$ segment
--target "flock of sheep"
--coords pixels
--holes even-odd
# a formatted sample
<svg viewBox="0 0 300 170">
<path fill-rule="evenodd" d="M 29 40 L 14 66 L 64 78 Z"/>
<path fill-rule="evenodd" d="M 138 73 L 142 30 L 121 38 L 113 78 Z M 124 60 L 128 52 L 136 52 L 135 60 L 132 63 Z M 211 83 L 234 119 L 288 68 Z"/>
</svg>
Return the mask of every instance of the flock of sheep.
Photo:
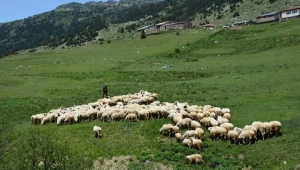
<svg viewBox="0 0 300 170">
<path fill-rule="evenodd" d="M 134 94 L 129 94 L 100 99 L 95 102 L 67 108 L 60 108 L 52 110 L 46 113 L 42 113 L 31 116 L 31 122 L 34 124 L 39 124 L 43 125 L 51 123 L 55 123 L 58 125 L 77 123 L 85 121 L 97 120 L 104 121 L 112 121 L 123 120 L 131 122 L 141 120 L 147 120 L 157 118 L 169 118 L 172 122 L 162 125 L 160 132 L 162 134 L 171 137 L 176 137 L 177 141 L 182 143 L 190 148 L 194 147 L 200 151 L 202 151 L 202 149 L 205 131 L 209 131 L 211 140 L 227 140 L 231 143 L 236 144 L 250 144 L 255 143 L 259 139 L 263 140 L 274 135 L 278 136 L 280 134 L 281 124 L 279 121 L 275 121 L 265 122 L 255 121 L 250 125 L 246 125 L 243 127 L 236 127 L 230 122 L 231 118 L 230 109 L 217 107 L 209 105 L 199 106 L 186 103 L 175 102 L 173 103 L 157 101 L 157 94 L 141 90 Z M 197 164 L 203 162 L 201 154 L 193 154 L 186 156 L 186 159 L 193 163 Z M 94 136 L 97 138 L 101 138 L 101 127 L 94 125 L 93 130 Z M 184 129 L 188 129 L 182 134 L 179 132 Z"/>
</svg>

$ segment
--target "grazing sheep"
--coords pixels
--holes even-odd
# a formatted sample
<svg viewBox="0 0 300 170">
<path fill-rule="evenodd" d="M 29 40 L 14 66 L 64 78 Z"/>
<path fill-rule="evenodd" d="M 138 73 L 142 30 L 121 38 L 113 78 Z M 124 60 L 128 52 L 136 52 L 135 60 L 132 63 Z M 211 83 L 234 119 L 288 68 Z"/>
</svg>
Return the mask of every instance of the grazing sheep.
<svg viewBox="0 0 300 170">
<path fill-rule="evenodd" d="M 175 125 L 176 126 L 171 126 L 171 128 L 169 130 L 169 138 L 171 135 L 175 135 L 175 134 L 180 132 L 180 131 L 179 127 Z"/>
<path fill-rule="evenodd" d="M 31 118 L 32 123 L 34 124 L 38 124 L 42 122 L 42 120 L 46 115 L 46 113 L 42 113 L 40 114 L 32 115 Z"/>
<path fill-rule="evenodd" d="M 149 111 L 146 109 L 142 109 L 138 111 L 138 117 L 140 121 L 142 117 L 143 118 L 145 118 L 143 119 L 148 121 L 149 117 Z"/>
<path fill-rule="evenodd" d="M 185 145 L 187 145 L 190 149 L 192 147 L 192 143 L 191 139 L 183 139 L 182 143 Z"/>
<path fill-rule="evenodd" d="M 202 162 L 203 160 L 201 155 L 199 154 L 194 154 L 186 156 L 186 159 L 189 160 L 190 163 L 193 163 L 197 164 Z"/>
<path fill-rule="evenodd" d="M 181 134 L 180 133 L 176 133 L 175 136 L 177 140 L 177 142 L 180 142 L 182 138 Z"/>
<path fill-rule="evenodd" d="M 198 132 L 195 130 L 189 130 L 187 131 L 186 131 L 182 137 L 182 139 L 193 137 L 195 138 L 199 136 Z"/>
<path fill-rule="evenodd" d="M 234 130 L 229 130 L 231 131 L 228 131 L 227 135 L 229 142 L 229 143 L 234 142 L 234 146 L 238 140 L 239 133 L 238 132 Z"/>
<path fill-rule="evenodd" d="M 164 134 L 162 135 L 168 134 L 170 138 L 170 132 L 169 134 L 171 127 L 174 125 L 170 124 L 165 124 L 161 127 L 160 132 L 160 134 Z"/>
<path fill-rule="evenodd" d="M 229 113 L 224 113 L 223 118 L 225 118 L 229 120 L 230 122 L 231 118 L 231 114 Z"/>
<path fill-rule="evenodd" d="M 219 116 L 218 115 L 217 120 L 218 124 L 220 125 L 224 123 L 229 123 L 229 120 L 226 118 Z"/>
<path fill-rule="evenodd" d="M 242 131 L 239 135 L 238 139 L 244 143 L 245 144 L 246 144 L 245 140 L 246 140 L 249 142 L 249 146 L 251 144 L 251 140 L 254 139 L 256 140 L 254 142 L 256 143 L 257 138 L 254 132 L 255 131 L 249 130 L 245 130 L 243 131 Z"/>
<path fill-rule="evenodd" d="M 281 127 L 281 123 L 278 121 L 271 121 L 270 123 L 272 127 L 272 132 L 271 130 L 272 135 L 274 132 L 277 137 L 280 133 Z"/>
<path fill-rule="evenodd" d="M 237 132 L 239 135 L 243 130 L 243 129 L 238 127 L 234 127 L 234 129 L 233 130 Z"/>
<path fill-rule="evenodd" d="M 93 132 L 95 137 L 97 138 L 101 138 L 102 137 L 102 133 L 101 133 L 102 131 L 101 127 L 95 125 L 93 128 Z"/>
<path fill-rule="evenodd" d="M 185 119 L 181 119 L 176 123 L 176 127 L 177 126 L 181 129 L 183 127 L 187 127 L 189 129 L 191 125 L 192 120 L 189 118 L 183 118 Z"/>
<path fill-rule="evenodd" d="M 199 151 L 202 151 L 202 144 L 203 146 L 202 141 L 201 139 L 197 139 L 193 137 L 190 138 L 192 142 L 192 146 L 196 147 Z"/>
<path fill-rule="evenodd" d="M 200 124 L 201 122 L 205 127 L 207 129 L 211 126 L 210 119 L 208 117 L 204 117 L 204 118 L 200 120 Z"/>
<path fill-rule="evenodd" d="M 129 122 L 133 121 L 131 122 L 138 121 L 137 115 L 132 113 L 129 113 L 125 118 L 126 122 L 128 120 Z"/>
<path fill-rule="evenodd" d="M 219 125 L 217 121 L 218 120 L 213 119 L 215 118 L 209 117 L 210 121 L 210 124 L 213 126 L 218 126 Z"/>
<path fill-rule="evenodd" d="M 266 134 L 269 139 L 270 135 L 272 128 L 272 124 L 268 122 L 263 122 L 264 132 L 265 130 L 265 136 Z"/>
<path fill-rule="evenodd" d="M 257 135 L 260 135 L 264 141 L 264 137 L 265 131 L 263 123 L 258 121 L 255 121 L 251 124 L 257 128 Z"/>
<path fill-rule="evenodd" d="M 224 127 L 227 131 L 233 130 L 234 129 L 234 125 L 231 123 L 224 123 L 220 125 L 220 127 Z"/>
<path fill-rule="evenodd" d="M 194 129 L 198 132 L 198 139 L 204 140 L 204 134 L 205 134 L 204 130 L 200 128 L 198 128 Z"/>
<path fill-rule="evenodd" d="M 201 126 L 201 125 L 198 121 L 192 120 L 191 123 L 191 129 L 194 129 L 202 127 Z"/>
</svg>

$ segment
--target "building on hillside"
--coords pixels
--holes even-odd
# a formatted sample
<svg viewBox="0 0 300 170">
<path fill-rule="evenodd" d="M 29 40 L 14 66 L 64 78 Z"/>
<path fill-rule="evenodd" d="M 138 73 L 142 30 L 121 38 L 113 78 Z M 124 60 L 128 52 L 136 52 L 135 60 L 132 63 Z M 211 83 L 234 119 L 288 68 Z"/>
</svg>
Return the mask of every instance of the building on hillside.
<svg viewBox="0 0 300 170">
<path fill-rule="evenodd" d="M 271 22 L 278 21 L 280 18 L 280 12 L 273 12 L 269 13 L 263 14 L 257 17 L 256 18 L 256 22 L 257 24 Z"/>
<path fill-rule="evenodd" d="M 149 26 L 145 26 L 137 29 L 137 32 L 145 31 L 143 32 L 147 33 L 151 33 L 156 32 L 156 28 L 155 25 L 147 25 Z"/>
<path fill-rule="evenodd" d="M 204 24 L 206 25 L 201 25 L 201 27 L 207 29 L 205 28 L 211 29 L 216 28 L 216 26 L 212 24 Z"/>
<path fill-rule="evenodd" d="M 298 7 L 294 7 L 280 11 L 281 15 L 281 18 L 282 20 L 294 17 L 299 17 L 300 13 L 300 6 L 296 6 Z"/>
<path fill-rule="evenodd" d="M 166 30 L 172 30 L 181 29 L 190 28 L 192 27 L 192 23 L 191 23 L 187 21 L 181 21 L 179 22 L 171 23 L 163 25 L 165 31 Z"/>
<path fill-rule="evenodd" d="M 166 29 L 165 25 L 169 24 L 171 22 L 168 21 L 164 21 L 166 22 L 162 22 L 155 25 L 157 32 L 161 31 Z"/>
</svg>

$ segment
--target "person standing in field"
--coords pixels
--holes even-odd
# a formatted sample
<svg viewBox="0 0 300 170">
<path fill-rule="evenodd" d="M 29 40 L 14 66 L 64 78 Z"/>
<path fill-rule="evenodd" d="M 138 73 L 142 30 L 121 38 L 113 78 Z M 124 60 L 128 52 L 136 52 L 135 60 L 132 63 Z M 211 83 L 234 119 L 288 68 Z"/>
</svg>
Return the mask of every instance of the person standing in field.
<svg viewBox="0 0 300 170">
<path fill-rule="evenodd" d="M 103 93 L 102 98 L 104 98 L 104 95 L 107 99 L 108 95 L 108 88 L 106 82 L 105 85 L 103 87 Z"/>
</svg>

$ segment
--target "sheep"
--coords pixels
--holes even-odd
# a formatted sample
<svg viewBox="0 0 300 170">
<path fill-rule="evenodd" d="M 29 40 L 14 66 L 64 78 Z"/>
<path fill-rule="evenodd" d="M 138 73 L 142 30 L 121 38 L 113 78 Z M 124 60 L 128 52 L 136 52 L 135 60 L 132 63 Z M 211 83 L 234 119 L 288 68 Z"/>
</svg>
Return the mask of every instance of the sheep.
<svg viewBox="0 0 300 170">
<path fill-rule="evenodd" d="M 65 117 L 66 119 L 67 114 L 62 114 L 64 115 L 60 115 L 57 119 L 57 125 L 62 125 L 60 124 L 64 123 Z"/>
<path fill-rule="evenodd" d="M 204 117 L 203 113 L 197 113 L 196 120 L 200 122 L 203 118 Z"/>
<path fill-rule="evenodd" d="M 177 133 L 179 133 L 180 130 L 178 126 L 174 125 L 176 126 L 171 126 L 169 130 L 169 136 L 174 135 Z"/>
<path fill-rule="evenodd" d="M 35 124 L 41 123 L 42 119 L 46 116 L 46 113 L 42 113 L 40 114 L 32 115 L 31 118 L 32 123 Z"/>
<path fill-rule="evenodd" d="M 228 130 L 227 136 L 229 140 L 229 143 L 234 142 L 234 146 L 238 140 L 239 133 L 238 132 L 234 130 L 230 130 L 229 132 Z"/>
<path fill-rule="evenodd" d="M 251 125 L 245 125 L 243 129 L 244 130 L 250 130 L 254 131 L 255 134 L 257 134 L 257 128 L 255 126 Z"/>
<path fill-rule="evenodd" d="M 188 117 L 192 119 L 193 120 L 197 120 L 197 112 L 190 112 L 189 114 L 188 112 Z"/>
<path fill-rule="evenodd" d="M 218 115 L 217 120 L 218 124 L 220 125 L 224 123 L 229 123 L 229 120 L 226 118 L 219 116 Z"/>
<path fill-rule="evenodd" d="M 190 130 L 186 131 L 182 137 L 182 139 L 193 137 L 195 137 L 195 138 L 199 136 L 198 131 L 194 130 Z"/>
<path fill-rule="evenodd" d="M 65 124 L 67 123 L 71 124 L 76 121 L 75 120 L 75 118 L 74 120 L 75 116 L 75 113 L 71 113 L 67 115 L 66 116 L 64 120 Z"/>
<path fill-rule="evenodd" d="M 210 119 L 208 117 L 204 117 L 204 118 L 200 120 L 200 124 L 201 122 L 205 127 L 207 129 L 211 126 Z"/>
<path fill-rule="evenodd" d="M 227 131 L 233 130 L 234 129 L 234 125 L 231 123 L 224 123 L 220 125 L 220 127 L 224 127 Z"/>
<path fill-rule="evenodd" d="M 190 138 L 192 142 L 192 146 L 196 147 L 199 151 L 202 151 L 202 144 L 203 146 L 202 141 L 201 139 L 197 139 L 193 137 Z"/>
<path fill-rule="evenodd" d="M 160 134 L 164 134 L 163 135 L 168 133 L 169 135 L 170 138 L 170 134 L 169 131 L 170 133 L 170 128 L 174 125 L 170 124 L 165 124 L 161 127 L 160 132 Z"/>
<path fill-rule="evenodd" d="M 122 111 L 118 112 L 116 112 L 111 115 L 111 120 L 113 121 L 120 120 L 124 118 L 124 112 Z"/>
<path fill-rule="evenodd" d="M 128 120 L 129 122 L 133 121 L 131 122 L 138 121 L 137 115 L 132 113 L 129 113 L 125 118 L 126 122 Z"/>
<path fill-rule="evenodd" d="M 210 135 L 212 139 L 213 140 L 215 141 L 217 137 L 219 137 L 220 135 L 221 139 L 223 139 L 227 137 L 227 130 L 223 127 L 216 126 L 214 127 L 209 127 L 208 130 L 210 131 Z"/>
<path fill-rule="evenodd" d="M 263 122 L 263 127 L 265 132 L 265 136 L 266 134 L 269 139 L 270 135 L 269 137 L 270 134 L 272 129 L 272 127 L 271 123 L 267 122 Z"/>
<path fill-rule="evenodd" d="M 271 132 L 273 134 L 274 132 L 277 137 L 280 133 L 281 127 L 281 123 L 278 121 L 272 121 L 270 123 L 272 128 Z"/>
<path fill-rule="evenodd" d="M 138 115 L 139 121 L 142 117 L 143 118 L 148 121 L 149 117 L 149 111 L 145 109 L 142 109 L 138 111 Z"/>
<path fill-rule="evenodd" d="M 255 131 L 249 130 L 245 130 L 243 131 L 239 134 L 238 139 L 244 143 L 245 144 L 246 144 L 245 140 L 248 140 L 249 141 L 249 145 L 251 144 L 251 140 L 253 139 L 255 140 L 254 142 L 256 143 L 257 138 L 254 132 Z"/>
<path fill-rule="evenodd" d="M 175 133 L 175 136 L 177 140 L 177 142 L 180 142 L 182 138 L 181 134 L 179 133 Z"/>
<path fill-rule="evenodd" d="M 184 138 L 182 142 L 185 146 L 186 144 L 190 149 L 192 147 L 192 143 L 191 139 L 187 138 L 189 139 L 186 138 L 185 139 Z"/>
<path fill-rule="evenodd" d="M 186 158 L 190 163 L 194 163 L 197 164 L 202 162 L 203 160 L 201 155 L 199 154 L 194 154 L 186 156 Z"/>
<path fill-rule="evenodd" d="M 257 128 L 257 135 L 259 131 L 260 133 L 260 134 L 263 140 L 264 140 L 264 137 L 265 131 L 263 123 L 258 121 L 255 121 L 251 124 Z"/>
<path fill-rule="evenodd" d="M 218 120 L 213 119 L 215 118 L 209 117 L 210 121 L 210 124 L 213 126 L 218 126 L 219 125 L 217 121 Z"/>
<path fill-rule="evenodd" d="M 198 122 L 194 120 L 192 120 L 191 123 L 191 128 L 194 129 L 202 127 L 200 126 L 202 125 Z"/>
<path fill-rule="evenodd" d="M 234 129 L 233 130 L 237 132 L 239 135 L 243 130 L 243 129 L 238 127 L 234 127 Z"/>
<path fill-rule="evenodd" d="M 204 130 L 200 128 L 198 128 L 194 129 L 198 132 L 198 139 L 199 139 L 203 140 L 204 138 L 204 134 L 205 134 Z"/>
<path fill-rule="evenodd" d="M 101 138 L 102 137 L 102 133 L 101 133 L 102 131 L 101 127 L 95 125 L 93 128 L 93 132 L 95 137 L 97 138 Z"/>
<path fill-rule="evenodd" d="M 54 115 L 50 114 L 49 114 L 45 116 L 44 116 L 41 122 L 41 125 L 46 125 L 44 124 L 51 123 L 54 119 L 55 121 L 55 119 Z"/>
<path fill-rule="evenodd" d="M 231 118 L 231 114 L 229 113 L 224 113 L 223 118 L 225 118 L 229 120 L 230 122 Z"/>
<path fill-rule="evenodd" d="M 180 119 L 176 124 L 176 126 L 180 127 L 178 128 L 187 127 L 189 130 L 192 120 L 190 118 L 183 118 L 185 119 Z"/>
</svg>

